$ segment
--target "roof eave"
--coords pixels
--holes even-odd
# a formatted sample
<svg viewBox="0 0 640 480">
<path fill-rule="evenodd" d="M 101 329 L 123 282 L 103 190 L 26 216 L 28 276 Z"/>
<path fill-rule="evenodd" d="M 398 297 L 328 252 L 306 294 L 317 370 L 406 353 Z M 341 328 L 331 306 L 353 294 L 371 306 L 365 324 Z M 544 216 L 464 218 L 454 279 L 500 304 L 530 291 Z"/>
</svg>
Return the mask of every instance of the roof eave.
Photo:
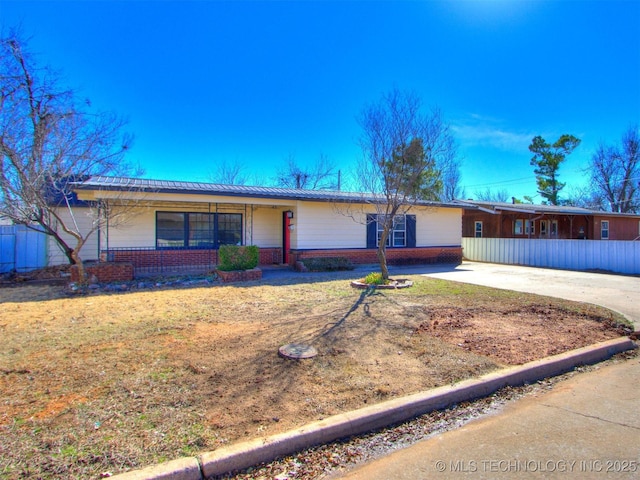
<svg viewBox="0 0 640 480">
<path fill-rule="evenodd" d="M 240 198 L 252 198 L 300 201 L 335 202 L 343 203 L 374 204 L 382 203 L 376 199 L 365 194 L 360 195 L 356 192 L 348 192 L 348 194 L 337 192 L 318 194 L 313 192 L 327 192 L 323 191 L 304 190 L 298 194 L 286 192 L 281 193 L 272 191 L 268 192 L 234 191 L 227 189 L 195 189 L 170 187 L 155 187 L 147 185 L 137 185 L 133 182 L 124 184 L 94 182 L 88 181 L 74 183 L 74 189 L 88 191 L 105 191 L 151 193 L 162 193 L 176 195 L 203 195 Z M 422 207 L 445 208 L 463 208 L 458 204 L 427 201 L 417 201 L 411 205 Z"/>
</svg>

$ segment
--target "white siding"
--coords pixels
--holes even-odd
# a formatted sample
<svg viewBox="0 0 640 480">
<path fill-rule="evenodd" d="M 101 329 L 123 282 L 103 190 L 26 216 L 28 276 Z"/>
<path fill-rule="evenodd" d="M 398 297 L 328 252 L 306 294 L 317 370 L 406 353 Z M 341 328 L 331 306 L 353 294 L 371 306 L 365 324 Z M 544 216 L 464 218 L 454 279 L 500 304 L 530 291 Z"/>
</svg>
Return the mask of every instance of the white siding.
<svg viewBox="0 0 640 480">
<path fill-rule="evenodd" d="M 102 248 L 155 248 L 155 230 L 156 208 L 141 207 L 131 214 L 130 218 L 116 226 L 108 225 L 104 230 L 101 240 Z M 168 212 L 174 209 L 167 208 Z M 156 210 L 165 209 L 163 207 Z"/>
<path fill-rule="evenodd" d="M 457 246 L 461 245 L 462 228 L 462 210 L 455 208 L 434 208 L 426 209 L 412 208 L 409 213 L 416 215 L 416 246 Z"/>
<path fill-rule="evenodd" d="M 82 207 L 74 207 L 73 210 L 74 217 L 80 231 L 85 232 L 90 231 L 93 220 L 93 210 Z M 59 245 L 52 237 L 49 237 L 48 254 L 48 265 L 57 265 L 68 264 L 69 262 Z M 98 233 L 92 233 L 80 252 L 80 257 L 84 260 L 95 260 L 99 259 L 98 244 Z M 58 214 L 69 227 L 74 225 L 71 215 L 67 209 L 59 209 Z M 58 229 L 59 233 L 62 238 L 71 248 L 75 248 L 76 244 L 76 239 L 72 236 L 65 233 Z"/>
<path fill-rule="evenodd" d="M 253 215 L 252 223 L 253 233 L 252 238 L 248 236 L 245 243 L 256 245 L 260 247 L 267 248 L 282 247 L 283 209 L 280 207 L 276 208 L 266 207 L 255 207 L 252 209 Z"/>
<path fill-rule="evenodd" d="M 366 248 L 366 226 L 363 221 L 355 221 L 350 217 L 338 212 L 330 202 L 298 202 L 292 222 L 295 226 L 292 235 L 291 247 L 295 249 L 357 248 Z M 357 219 L 362 220 L 363 216 L 358 214 Z"/>
<path fill-rule="evenodd" d="M 189 204 L 185 205 L 174 205 L 141 207 L 129 221 L 115 228 L 108 227 L 108 248 L 154 248 L 156 240 L 155 236 L 156 228 L 156 212 L 161 211 L 239 213 L 243 215 L 244 235 L 244 243 L 249 244 L 254 244 L 265 248 L 282 246 L 282 215 L 284 211 L 282 207 L 273 208 L 269 207 L 236 205 L 222 205 L 214 206 Z M 106 235 L 103 235 L 102 247 L 107 249 L 106 240 Z"/>
<path fill-rule="evenodd" d="M 335 207 L 333 203 L 309 202 L 299 202 L 295 212 L 295 217 L 293 221 L 295 229 L 292 235 L 292 248 L 305 249 L 340 248 L 366 248 L 366 237 L 365 212 L 357 213 L 352 211 L 354 218 L 346 214 L 346 206 Z M 461 246 L 462 218 L 462 210 L 457 208 L 424 208 L 414 207 L 407 213 L 416 215 L 416 246 Z M 371 206 L 366 213 L 375 213 L 375 209 Z"/>
</svg>

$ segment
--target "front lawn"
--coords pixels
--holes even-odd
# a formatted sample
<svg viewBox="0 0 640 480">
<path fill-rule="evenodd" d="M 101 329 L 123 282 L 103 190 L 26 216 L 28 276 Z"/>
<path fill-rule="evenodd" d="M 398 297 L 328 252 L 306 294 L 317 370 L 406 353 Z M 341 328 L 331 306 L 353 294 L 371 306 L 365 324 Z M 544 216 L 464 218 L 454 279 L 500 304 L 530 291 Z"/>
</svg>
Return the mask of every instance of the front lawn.
<svg viewBox="0 0 640 480">
<path fill-rule="evenodd" d="M 395 291 L 355 291 L 345 279 L 274 285 L 262 281 L 249 284 L 190 288 L 173 288 L 68 296 L 63 287 L 27 286 L 0 289 L 2 312 L 0 323 L 0 477 L 5 478 L 99 478 L 103 472 L 118 473 L 240 441 L 281 432 L 313 421 L 380 401 L 476 376 L 507 365 L 518 364 L 622 335 L 621 316 L 600 307 L 415 276 L 413 288 Z M 293 361 L 278 357 L 279 346 L 296 341 L 313 345 L 320 353 L 313 360 Z"/>
</svg>

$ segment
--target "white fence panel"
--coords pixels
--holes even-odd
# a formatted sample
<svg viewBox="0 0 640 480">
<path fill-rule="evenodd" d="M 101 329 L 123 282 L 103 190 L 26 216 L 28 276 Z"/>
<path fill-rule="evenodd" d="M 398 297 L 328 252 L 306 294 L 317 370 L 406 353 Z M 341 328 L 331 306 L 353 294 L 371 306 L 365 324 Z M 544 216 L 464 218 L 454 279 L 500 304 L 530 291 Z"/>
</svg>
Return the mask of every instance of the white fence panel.
<svg viewBox="0 0 640 480">
<path fill-rule="evenodd" d="M 15 267 L 15 244 L 16 238 L 13 226 L 0 226 L 0 273 L 12 271 Z"/>
<path fill-rule="evenodd" d="M 41 232 L 36 231 L 23 225 L 10 225 L 8 226 L 0 226 L 0 273 L 10 272 L 14 270 L 18 272 L 24 272 L 44 267 L 47 265 L 47 236 Z"/>
<path fill-rule="evenodd" d="M 530 239 L 474 238 L 464 237 L 462 241 L 464 257 L 473 261 L 477 261 L 575 270 L 601 270 L 627 274 L 640 274 L 640 241 L 560 240 Z"/>
</svg>

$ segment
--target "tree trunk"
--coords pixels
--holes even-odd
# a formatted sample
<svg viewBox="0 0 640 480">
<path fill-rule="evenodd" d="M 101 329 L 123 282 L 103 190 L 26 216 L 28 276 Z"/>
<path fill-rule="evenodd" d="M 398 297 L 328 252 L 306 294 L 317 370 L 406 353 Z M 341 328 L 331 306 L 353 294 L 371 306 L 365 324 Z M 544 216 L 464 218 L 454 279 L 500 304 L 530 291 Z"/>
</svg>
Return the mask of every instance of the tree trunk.
<svg viewBox="0 0 640 480">
<path fill-rule="evenodd" d="M 78 273 L 78 284 L 83 285 L 87 285 L 87 277 L 83 262 L 81 258 L 77 255 L 75 249 L 72 254 Z"/>
<path fill-rule="evenodd" d="M 46 222 L 42 220 L 38 220 L 38 224 L 43 229 L 45 234 L 53 237 L 57 244 L 61 249 L 67 258 L 71 266 L 77 263 L 76 259 L 74 257 L 74 251 L 62 238 L 57 231 L 50 227 Z"/>
<path fill-rule="evenodd" d="M 74 250 L 64 244 L 58 244 L 63 248 L 63 252 L 67 258 L 70 264 L 70 265 L 74 265 L 78 263 L 79 263 L 74 254 Z"/>
<path fill-rule="evenodd" d="M 386 221 L 383 230 L 379 243 L 377 254 L 378 259 L 383 280 L 389 280 L 389 274 L 387 265 L 386 250 L 386 243 L 389 236 L 390 227 Z"/>
<path fill-rule="evenodd" d="M 378 248 L 377 255 L 379 263 L 382 276 L 383 280 L 389 280 L 389 274 L 387 265 L 386 254 L 386 248 L 385 244 L 381 244 Z"/>
<path fill-rule="evenodd" d="M 75 265 L 76 265 L 78 273 L 78 279 L 79 277 L 78 283 L 81 285 L 87 285 L 87 277 L 83 262 L 79 254 L 80 251 L 85 242 L 81 240 L 77 240 L 76 248 L 71 251 L 71 256 Z"/>
</svg>

